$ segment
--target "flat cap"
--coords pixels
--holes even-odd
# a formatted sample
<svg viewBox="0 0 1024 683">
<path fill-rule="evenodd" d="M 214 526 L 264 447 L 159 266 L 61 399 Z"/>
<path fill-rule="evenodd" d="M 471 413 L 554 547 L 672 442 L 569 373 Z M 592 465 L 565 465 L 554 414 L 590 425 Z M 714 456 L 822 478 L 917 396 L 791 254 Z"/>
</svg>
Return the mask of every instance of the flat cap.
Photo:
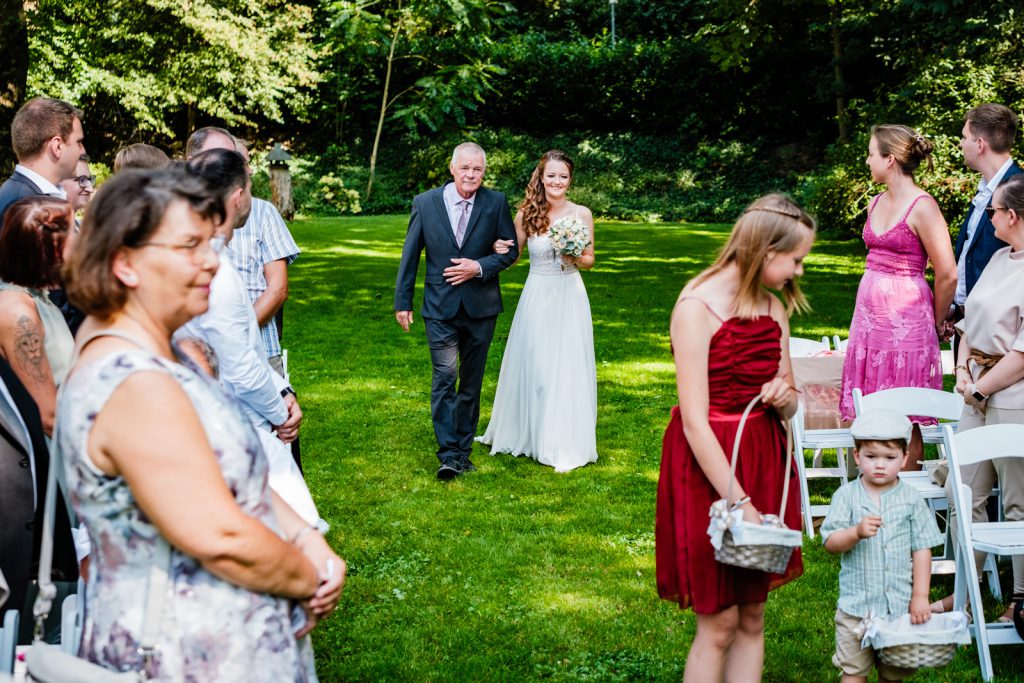
<svg viewBox="0 0 1024 683">
<path fill-rule="evenodd" d="M 864 412 L 855 419 L 851 427 L 852 437 L 858 440 L 886 440 L 903 439 L 909 442 L 911 437 L 912 425 L 908 418 L 901 413 L 889 410 L 870 410 Z"/>
</svg>

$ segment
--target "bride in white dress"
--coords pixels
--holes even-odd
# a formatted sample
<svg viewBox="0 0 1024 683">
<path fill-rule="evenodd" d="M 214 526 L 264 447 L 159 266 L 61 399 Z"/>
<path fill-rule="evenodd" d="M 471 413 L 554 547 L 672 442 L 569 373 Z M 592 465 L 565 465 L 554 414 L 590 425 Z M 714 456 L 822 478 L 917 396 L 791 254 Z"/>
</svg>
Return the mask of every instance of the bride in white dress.
<svg viewBox="0 0 1024 683">
<path fill-rule="evenodd" d="M 566 194 L 572 179 L 573 163 L 563 152 L 553 150 L 544 154 L 532 176 L 514 222 L 521 255 L 527 243 L 531 268 L 519 301 L 504 353 L 491 418 L 485 432 L 478 440 L 491 447 L 491 452 L 528 456 L 563 473 L 597 460 L 596 441 L 597 391 L 591 313 L 585 287 L 578 269 L 590 269 L 594 266 L 593 219 L 590 209 L 568 201 Z M 551 224 L 577 217 L 589 229 L 591 244 L 576 258 L 558 254 L 548 235 Z M 511 243 L 495 242 L 495 250 L 502 253 Z"/>
</svg>

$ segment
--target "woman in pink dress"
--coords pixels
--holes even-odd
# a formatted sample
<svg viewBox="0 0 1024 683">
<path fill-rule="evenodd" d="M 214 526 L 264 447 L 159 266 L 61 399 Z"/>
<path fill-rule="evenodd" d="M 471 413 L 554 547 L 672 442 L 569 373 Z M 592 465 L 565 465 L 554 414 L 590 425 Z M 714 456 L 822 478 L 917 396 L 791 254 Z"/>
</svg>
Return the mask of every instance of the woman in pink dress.
<svg viewBox="0 0 1024 683">
<path fill-rule="evenodd" d="M 923 161 L 931 168 L 932 144 L 909 127 L 898 125 L 874 125 L 866 159 L 873 182 L 885 184 L 887 190 L 872 199 L 862 235 L 868 251 L 865 271 L 858 290 L 843 371 L 840 410 L 843 420 L 855 418 L 851 389 L 858 388 L 865 394 L 896 387 L 943 388 L 939 341 L 949 338 L 944 321 L 956 287 L 956 268 L 946 223 L 934 198 L 917 186 L 913 174 Z M 907 463 L 915 469 L 922 454 L 921 430 L 915 426 Z M 930 259 L 934 272 L 934 296 L 923 274 Z M 912 419 L 915 423 L 926 423 L 928 418 Z"/>
</svg>

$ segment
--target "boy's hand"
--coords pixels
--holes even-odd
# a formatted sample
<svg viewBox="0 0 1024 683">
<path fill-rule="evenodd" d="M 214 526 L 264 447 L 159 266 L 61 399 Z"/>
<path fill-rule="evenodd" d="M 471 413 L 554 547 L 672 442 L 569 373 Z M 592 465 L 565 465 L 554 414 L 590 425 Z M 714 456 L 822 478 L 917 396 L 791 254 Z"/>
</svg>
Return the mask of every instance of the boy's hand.
<svg viewBox="0 0 1024 683">
<path fill-rule="evenodd" d="M 879 529 L 882 525 L 882 518 L 879 516 L 865 516 L 856 527 L 858 539 L 865 539 L 877 535 Z"/>
<path fill-rule="evenodd" d="M 931 617 L 931 610 L 928 602 L 927 597 L 915 597 L 910 600 L 909 610 L 911 623 L 915 625 L 922 624 L 928 621 Z"/>
</svg>

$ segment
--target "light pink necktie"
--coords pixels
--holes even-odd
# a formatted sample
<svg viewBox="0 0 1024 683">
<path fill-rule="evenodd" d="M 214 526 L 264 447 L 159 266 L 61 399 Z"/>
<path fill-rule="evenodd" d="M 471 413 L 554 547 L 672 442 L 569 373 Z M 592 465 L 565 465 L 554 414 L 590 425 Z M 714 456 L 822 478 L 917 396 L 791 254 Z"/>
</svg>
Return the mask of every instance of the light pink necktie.
<svg viewBox="0 0 1024 683">
<path fill-rule="evenodd" d="M 458 220 L 456 231 L 456 237 L 457 245 L 461 248 L 465 234 L 468 222 L 470 203 L 466 200 L 458 202 L 462 205 L 462 210 Z"/>
</svg>

